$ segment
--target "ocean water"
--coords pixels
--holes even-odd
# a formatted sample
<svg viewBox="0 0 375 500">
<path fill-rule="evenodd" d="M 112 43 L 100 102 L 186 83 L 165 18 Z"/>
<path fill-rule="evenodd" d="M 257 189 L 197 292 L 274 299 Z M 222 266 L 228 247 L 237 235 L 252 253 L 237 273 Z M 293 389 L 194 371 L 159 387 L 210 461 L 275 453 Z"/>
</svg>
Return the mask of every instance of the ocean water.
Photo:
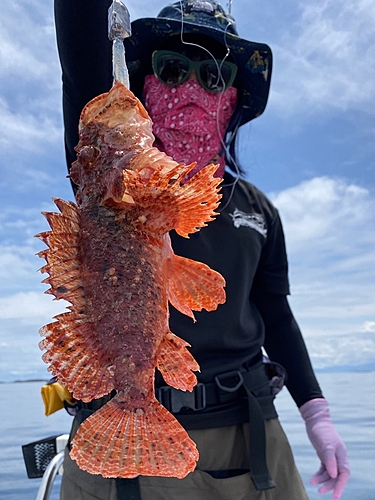
<svg viewBox="0 0 375 500">
<path fill-rule="evenodd" d="M 21 446 L 52 435 L 70 432 L 71 418 L 63 410 L 45 418 L 40 393 L 41 382 L 0 384 L 1 417 L 0 424 L 1 439 L 0 444 L 0 500 L 35 500 L 41 479 L 28 479 L 23 461 Z M 318 375 L 325 396 L 330 402 L 332 417 L 336 427 L 347 446 L 352 470 L 352 474 L 341 500 L 375 500 L 375 391 L 374 386 L 375 372 L 357 372 L 353 373 L 322 373 Z M 320 495 L 316 492 L 316 488 L 308 485 L 309 480 L 319 467 L 319 462 L 313 449 L 308 441 L 300 415 L 287 391 L 283 390 L 277 398 L 277 407 L 281 421 L 287 433 L 295 455 L 296 461 L 311 500 L 323 500 L 332 498 L 330 494 Z M 51 497 L 52 500 L 57 500 L 61 477 L 57 477 Z"/>
</svg>

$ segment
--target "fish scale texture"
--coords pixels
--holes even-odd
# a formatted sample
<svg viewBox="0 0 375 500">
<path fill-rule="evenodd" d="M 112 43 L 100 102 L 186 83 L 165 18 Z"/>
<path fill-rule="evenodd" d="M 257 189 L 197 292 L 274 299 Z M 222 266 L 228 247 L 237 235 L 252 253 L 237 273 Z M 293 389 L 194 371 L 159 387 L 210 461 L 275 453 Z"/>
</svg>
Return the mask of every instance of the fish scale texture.
<svg viewBox="0 0 375 500">
<path fill-rule="evenodd" d="M 199 452 L 177 420 L 155 399 L 154 384 L 155 367 L 160 370 L 168 384 L 178 389 L 191 391 L 197 382 L 195 373 L 200 368 L 188 350 L 189 345 L 170 331 L 168 323 L 168 301 L 193 319 L 193 310 L 212 310 L 225 301 L 224 280 L 221 275 L 204 264 L 174 255 L 168 233 L 172 228 L 185 237 L 203 227 L 215 217 L 220 196 L 218 192 L 220 180 L 214 177 L 216 166 L 210 165 L 187 181 L 188 175 L 195 165 L 180 165 L 153 147 L 150 119 L 140 102 L 122 84 L 116 84 L 110 92 L 94 99 L 83 109 L 80 125 L 80 141 L 77 147 L 77 161 L 72 165 L 71 177 L 78 186 L 77 204 L 58 199 L 54 200 L 60 212 L 44 214 L 52 230 L 36 235 L 49 247 L 37 254 L 47 262 L 40 270 L 49 275 L 43 282 L 50 286 L 46 293 L 69 302 L 68 311 L 56 316 L 53 321 L 41 328 L 43 357 L 53 375 L 78 399 L 88 402 L 117 390 L 116 396 L 81 424 L 73 441 L 71 455 L 83 470 L 106 477 L 132 477 L 146 475 L 184 477 L 195 468 Z"/>
</svg>

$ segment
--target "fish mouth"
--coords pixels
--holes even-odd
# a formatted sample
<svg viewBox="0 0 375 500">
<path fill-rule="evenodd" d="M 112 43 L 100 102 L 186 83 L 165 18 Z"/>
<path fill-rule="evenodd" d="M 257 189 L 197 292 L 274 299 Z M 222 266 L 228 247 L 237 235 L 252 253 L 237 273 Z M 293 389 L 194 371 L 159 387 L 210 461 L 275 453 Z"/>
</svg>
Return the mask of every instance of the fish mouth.
<svg viewBox="0 0 375 500">
<path fill-rule="evenodd" d="M 79 126 L 80 131 L 86 127 L 92 122 L 101 123 L 111 130 L 125 125 L 129 127 L 129 122 L 132 115 L 151 121 L 149 116 L 146 110 L 140 101 L 136 98 L 132 92 L 119 82 L 116 82 L 109 92 L 100 95 L 90 101 L 83 109 L 80 117 Z"/>
</svg>

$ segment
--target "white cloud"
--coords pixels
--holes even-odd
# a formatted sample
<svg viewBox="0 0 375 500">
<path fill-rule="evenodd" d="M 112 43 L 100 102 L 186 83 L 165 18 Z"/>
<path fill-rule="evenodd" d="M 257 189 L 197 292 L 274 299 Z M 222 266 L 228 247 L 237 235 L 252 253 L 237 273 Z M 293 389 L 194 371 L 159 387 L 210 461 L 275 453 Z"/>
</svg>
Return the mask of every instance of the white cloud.
<svg viewBox="0 0 375 500">
<path fill-rule="evenodd" d="M 17 150 L 17 157 L 22 151 L 33 152 L 40 151 L 48 145 L 62 141 L 61 120 L 61 93 L 60 72 L 53 23 L 53 5 L 45 0 L 30 0 L 26 2 L 10 2 L 2 6 L 0 26 L 0 118 L 2 125 L 0 144 L 2 152 L 13 153 Z"/>
<path fill-rule="evenodd" d="M 55 88 L 60 85 L 60 67 L 58 57 L 54 22 L 53 3 L 49 0 L 28 0 L 21 2 L 8 2 L 2 6 L 2 12 L 0 26 L 0 76 L 8 78 L 12 76 L 20 77 L 24 81 L 38 81 L 46 88 Z M 131 14 L 131 20 L 141 17 L 155 16 L 160 9 L 165 6 L 165 0 L 154 0 L 151 13 L 149 0 L 128 0 L 127 6 Z"/>
<path fill-rule="evenodd" d="M 58 59 L 50 57 L 51 51 L 56 49 L 55 36 L 53 25 L 53 8 L 51 3 L 44 0 L 30 1 L 24 2 L 9 2 L 3 6 L 0 27 L 0 75 L 9 77 L 11 75 L 20 77 L 24 80 L 44 80 L 47 86 L 49 77 L 58 66 Z"/>
<path fill-rule="evenodd" d="M 62 141 L 62 130 L 60 125 L 57 125 L 54 119 L 46 115 L 42 116 L 33 114 L 26 111 L 12 111 L 6 101 L 0 98 L 0 118 L 2 125 L 2 132 L 0 138 L 0 146 L 2 150 L 14 148 L 17 143 L 17 150 L 32 152 L 39 152 L 49 144 L 56 144 Z"/>
<path fill-rule="evenodd" d="M 0 319 L 3 320 L 14 319 L 19 320 L 22 324 L 27 325 L 27 324 L 34 325 L 40 323 L 40 327 L 45 323 L 50 322 L 55 315 L 65 311 L 65 305 L 69 305 L 64 301 L 52 301 L 52 296 L 48 296 L 37 292 L 21 292 L 11 296 L 0 298 Z"/>
<path fill-rule="evenodd" d="M 359 332 L 353 332 L 336 335 L 326 331 L 324 336 L 310 332 L 305 333 L 306 343 L 313 363 L 315 368 L 322 368 L 342 366 L 359 366 L 369 364 L 375 365 L 375 340 L 374 335 L 366 334 Z"/>
<path fill-rule="evenodd" d="M 12 252 L 19 252 L 23 254 L 30 254 L 30 245 L 34 248 L 39 247 L 39 240 L 34 238 L 35 234 L 50 229 L 50 227 L 42 214 L 44 212 L 59 212 L 51 198 L 48 199 L 43 201 L 39 207 L 15 206 L 7 205 L 0 213 L 0 235 L 2 239 L 3 245 L 2 249 L 3 253 L 7 251 Z M 73 199 L 72 192 L 68 183 L 63 186 L 66 199 Z M 14 242 L 13 246 L 9 244 L 10 248 L 4 249 L 5 241 L 10 242 Z M 22 246 L 25 246 L 25 240 L 27 243 L 27 248 L 23 250 Z"/>
<path fill-rule="evenodd" d="M 39 258 L 36 254 L 47 247 L 41 240 L 34 237 L 38 233 L 50 230 L 49 225 L 40 212 L 47 211 L 57 212 L 56 206 L 51 202 L 45 203 L 39 208 L 12 207 L 8 207 L 0 212 L 0 295 L 8 295 L 19 291 L 24 292 L 39 289 L 41 294 L 47 287 L 40 282 L 48 275 L 43 275 L 37 271 L 45 264 L 45 260 Z"/>
<path fill-rule="evenodd" d="M 303 182 L 299 185 L 271 195 L 272 200 L 279 209 L 283 223 L 289 257 L 292 294 L 290 300 L 295 315 L 307 340 L 315 366 L 321 367 L 331 364 L 351 364 L 368 362 L 374 360 L 375 348 L 374 328 L 375 294 L 375 233 L 373 223 L 373 216 L 375 209 L 374 197 L 370 191 L 345 180 L 326 177 L 320 177 Z"/>
<path fill-rule="evenodd" d="M 271 198 L 280 211 L 286 232 L 289 254 L 299 253 L 299 259 L 312 258 L 327 251 L 331 257 L 345 255 L 349 258 L 348 262 L 341 260 L 335 265 L 341 266 L 346 265 L 351 266 L 360 264 L 359 260 L 368 261 L 369 255 L 362 250 L 366 247 L 372 253 L 375 236 L 372 223 L 375 210 L 375 201 L 369 190 L 344 180 L 325 177 L 317 177 L 280 192 L 270 194 Z M 303 251 L 312 250 L 308 257 Z M 356 251 L 360 245 L 362 249 L 360 253 Z"/>
<path fill-rule="evenodd" d="M 0 344 L 0 380 L 28 379 L 28 377 L 35 378 L 48 378 L 47 371 L 47 367 L 42 360 L 42 353 L 37 345 L 41 339 L 38 333 L 38 329 L 44 323 L 26 324 L 19 321 L 9 320 L 2 320 L 2 327 L 0 331 L 0 340 L 5 339 Z"/>
<path fill-rule="evenodd" d="M 317 111 L 326 111 L 333 108 L 343 111 L 350 109 L 373 113 L 372 101 L 375 90 L 375 37 L 373 27 L 375 23 L 375 3 L 371 0 L 317 0 L 313 2 L 300 2 L 300 16 L 296 22 L 286 23 L 287 29 L 282 38 L 273 45 L 275 57 L 275 70 L 271 94 L 272 110 L 277 108 L 285 115 L 303 113 L 308 116 Z"/>
<path fill-rule="evenodd" d="M 360 331 L 365 332 L 375 333 L 375 321 L 366 321 L 362 326 L 360 330 Z"/>
<path fill-rule="evenodd" d="M 26 252 L 24 247 L 20 253 L 19 248 L 5 247 L 0 247 L 1 256 L 0 257 L 0 280 L 9 280 L 8 287 L 11 281 L 16 281 L 28 277 L 33 271 L 35 274 L 35 268 L 30 260 L 28 260 L 29 255 Z M 29 248 L 31 256 L 33 254 Z"/>
</svg>

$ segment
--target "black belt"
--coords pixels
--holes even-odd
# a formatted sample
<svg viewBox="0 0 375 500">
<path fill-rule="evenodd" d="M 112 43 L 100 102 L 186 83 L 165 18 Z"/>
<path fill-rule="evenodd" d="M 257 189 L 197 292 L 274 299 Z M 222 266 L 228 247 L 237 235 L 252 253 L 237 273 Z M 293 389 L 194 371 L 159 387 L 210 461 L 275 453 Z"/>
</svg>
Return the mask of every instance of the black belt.
<svg viewBox="0 0 375 500">
<path fill-rule="evenodd" d="M 261 389 L 266 386 L 268 388 L 269 383 L 263 381 L 256 387 L 254 383 L 254 376 L 253 372 L 244 372 L 236 370 L 219 375 L 215 377 L 215 382 L 209 383 L 198 383 L 194 388 L 192 392 L 178 390 L 168 386 L 163 386 L 156 389 L 156 397 L 170 412 L 175 414 L 185 409 L 197 411 L 208 409 L 211 406 L 221 405 L 247 397 L 246 387 L 256 393 L 257 389 Z M 258 395 L 258 402 L 261 407 L 264 418 L 276 418 L 273 404 L 274 396 L 270 394 L 263 397 Z M 263 372 L 263 366 L 258 369 Z"/>
<path fill-rule="evenodd" d="M 156 391 L 156 398 L 172 413 L 177 414 L 182 410 L 193 410 L 197 412 L 208 409 L 212 406 L 220 405 L 243 398 L 247 398 L 250 446 L 249 447 L 250 471 L 253 482 L 257 490 L 266 490 L 276 487 L 268 471 L 266 460 L 266 442 L 264 418 L 270 415 L 276 416 L 273 404 L 274 397 L 269 388 L 269 383 L 266 377 L 263 362 L 249 369 L 231 371 L 215 377 L 215 382 L 203 384 L 199 383 L 195 386 L 192 392 L 181 391 L 168 386 L 159 387 Z M 195 414 L 195 419 L 199 419 L 199 415 Z"/>
<path fill-rule="evenodd" d="M 249 426 L 249 467 L 252 480 L 257 490 L 266 490 L 276 487 L 268 471 L 266 459 L 266 440 L 264 422 L 264 417 L 270 415 L 277 416 L 273 406 L 274 395 L 270 394 L 268 381 L 266 377 L 263 363 L 259 363 L 248 370 L 237 370 L 218 375 L 212 383 L 198 383 L 191 392 L 177 390 L 169 386 L 160 387 L 156 389 L 156 397 L 167 410 L 175 414 L 186 408 L 195 412 L 202 410 L 209 410 L 210 406 L 222 405 L 246 397 L 247 401 Z M 77 427 L 86 418 L 109 400 L 111 395 L 84 405 L 75 418 Z M 128 488 L 132 495 L 129 499 L 138 500 L 139 488 L 137 478 L 131 480 L 117 478 L 116 483 L 118 491 L 124 491 Z M 195 418 L 199 419 L 199 415 L 195 414 Z"/>
</svg>

